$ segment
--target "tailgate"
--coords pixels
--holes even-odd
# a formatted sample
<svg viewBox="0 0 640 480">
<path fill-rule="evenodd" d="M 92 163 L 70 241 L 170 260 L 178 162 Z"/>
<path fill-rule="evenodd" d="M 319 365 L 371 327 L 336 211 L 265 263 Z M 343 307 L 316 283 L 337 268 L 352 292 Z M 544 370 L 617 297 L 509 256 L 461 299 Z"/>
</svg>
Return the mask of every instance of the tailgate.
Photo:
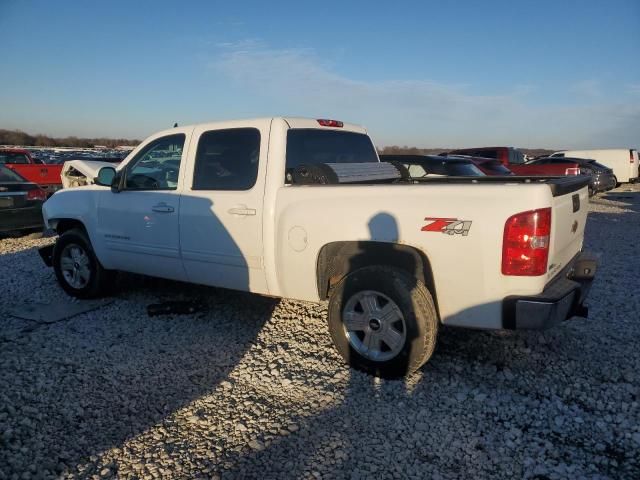
<svg viewBox="0 0 640 480">
<path fill-rule="evenodd" d="M 589 205 L 588 194 L 588 184 L 591 177 L 585 176 L 577 176 L 575 177 L 567 177 L 549 182 L 553 194 L 552 209 L 551 243 L 549 253 L 548 274 L 549 278 L 554 277 L 582 248 L 585 227 Z"/>
</svg>

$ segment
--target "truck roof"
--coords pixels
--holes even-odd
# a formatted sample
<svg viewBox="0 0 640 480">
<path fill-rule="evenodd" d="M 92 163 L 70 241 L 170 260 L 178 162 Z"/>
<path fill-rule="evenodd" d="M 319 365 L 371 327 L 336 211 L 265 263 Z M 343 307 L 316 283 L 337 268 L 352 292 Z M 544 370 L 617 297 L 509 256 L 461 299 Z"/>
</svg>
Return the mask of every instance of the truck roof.
<svg viewBox="0 0 640 480">
<path fill-rule="evenodd" d="M 179 132 L 197 127 L 210 127 L 214 129 L 224 128 L 224 124 L 229 124 L 229 128 L 236 128 L 241 125 L 250 125 L 253 123 L 268 121 L 275 121 L 279 120 L 284 122 L 291 128 L 304 128 L 327 129 L 342 131 L 348 131 L 366 134 L 367 132 L 365 128 L 359 125 L 338 121 L 342 126 L 323 126 L 318 122 L 326 119 L 321 118 L 317 119 L 300 117 L 283 117 L 277 116 L 275 117 L 263 117 L 247 119 L 222 120 L 181 126 L 164 130 L 164 131 L 155 133 L 154 136 L 161 136 Z"/>
</svg>

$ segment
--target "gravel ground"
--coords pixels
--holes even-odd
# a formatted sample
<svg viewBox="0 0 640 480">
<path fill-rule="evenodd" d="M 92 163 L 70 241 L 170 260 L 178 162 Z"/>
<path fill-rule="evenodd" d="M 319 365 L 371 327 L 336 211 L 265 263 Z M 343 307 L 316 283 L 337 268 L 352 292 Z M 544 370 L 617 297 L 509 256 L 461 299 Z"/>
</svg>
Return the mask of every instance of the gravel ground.
<svg viewBox="0 0 640 480">
<path fill-rule="evenodd" d="M 590 296 L 591 319 L 576 319 L 544 333 L 479 332 L 443 329 L 435 356 L 419 373 L 404 381 L 380 381 L 345 368 L 329 340 L 324 307 L 125 275 L 115 302 L 94 311 L 48 325 L 9 317 L 5 309 L 24 301 L 49 301 L 64 298 L 51 271 L 43 266 L 35 248 L 53 240 L 29 237 L 0 239 L 0 423 L 0 479 L 7 478 L 435 478 L 640 478 L 640 378 L 638 261 L 640 187 L 622 187 L 592 201 L 585 244 L 601 256 L 600 270 Z M 202 313 L 148 318 L 146 305 L 168 299 L 201 300 L 207 307 Z"/>
</svg>

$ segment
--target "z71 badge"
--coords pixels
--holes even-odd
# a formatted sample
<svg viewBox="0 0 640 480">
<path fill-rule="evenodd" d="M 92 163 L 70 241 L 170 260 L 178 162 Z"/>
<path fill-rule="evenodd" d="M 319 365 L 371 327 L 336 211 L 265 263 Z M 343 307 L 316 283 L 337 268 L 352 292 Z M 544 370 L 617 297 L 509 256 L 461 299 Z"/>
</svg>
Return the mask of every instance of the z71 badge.
<svg viewBox="0 0 640 480">
<path fill-rule="evenodd" d="M 472 221 L 461 220 L 454 218 L 445 218 L 427 217 L 423 220 L 431 222 L 422 227 L 421 231 L 438 232 L 450 235 L 458 235 L 467 236 L 471 227 Z"/>
</svg>

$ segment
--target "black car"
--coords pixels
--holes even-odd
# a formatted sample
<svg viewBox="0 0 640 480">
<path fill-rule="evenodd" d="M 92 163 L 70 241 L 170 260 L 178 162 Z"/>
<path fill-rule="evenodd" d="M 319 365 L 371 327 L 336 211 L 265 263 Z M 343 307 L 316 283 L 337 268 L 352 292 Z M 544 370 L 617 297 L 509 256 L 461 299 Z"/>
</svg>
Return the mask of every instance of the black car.
<svg viewBox="0 0 640 480">
<path fill-rule="evenodd" d="M 5 232 L 43 227 L 42 206 L 47 197 L 46 192 L 36 184 L 28 181 L 12 170 L 0 165 L 0 232 Z"/>
<path fill-rule="evenodd" d="M 527 163 L 536 164 L 560 164 L 564 163 L 571 164 L 578 164 L 580 170 L 580 174 L 585 175 L 590 175 L 591 179 L 589 185 L 589 191 L 590 197 L 601 192 L 608 191 L 616 187 L 617 181 L 612 169 L 600 163 L 593 159 L 588 159 L 569 157 L 544 157 L 535 159 Z"/>
<path fill-rule="evenodd" d="M 411 178 L 420 178 L 428 175 L 463 176 L 483 176 L 485 175 L 471 160 L 458 157 L 444 157 L 436 155 L 380 155 L 380 160 L 384 162 L 398 162 L 404 165 L 409 171 Z"/>
</svg>

